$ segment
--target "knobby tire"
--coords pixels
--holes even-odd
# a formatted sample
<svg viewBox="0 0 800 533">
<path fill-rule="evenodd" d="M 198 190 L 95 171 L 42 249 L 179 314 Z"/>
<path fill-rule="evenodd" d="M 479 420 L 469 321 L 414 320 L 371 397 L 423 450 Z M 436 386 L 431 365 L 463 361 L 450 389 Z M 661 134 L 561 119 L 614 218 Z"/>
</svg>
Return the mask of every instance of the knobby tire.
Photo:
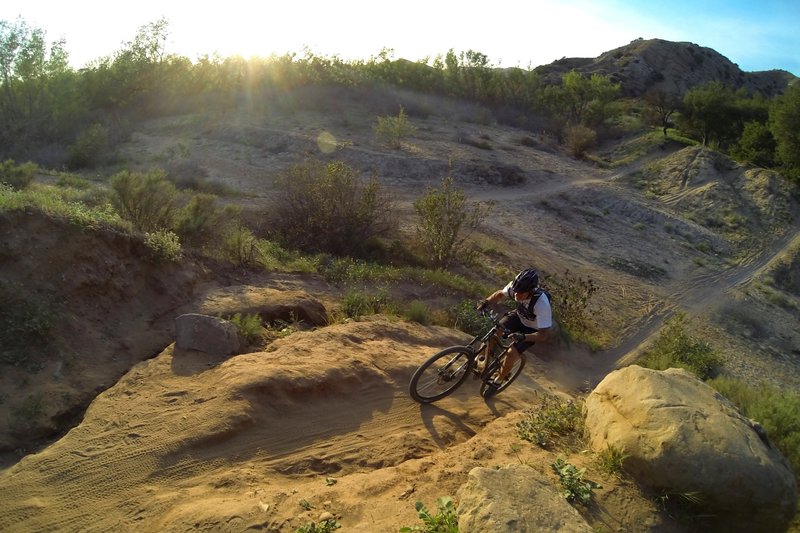
<svg viewBox="0 0 800 533">
<path fill-rule="evenodd" d="M 521 355 L 514 365 L 507 380 L 499 387 L 492 386 L 488 383 L 498 374 L 507 354 L 498 360 L 496 365 L 485 378 L 481 384 L 480 393 L 482 397 L 487 398 L 498 394 L 510 386 L 517 378 L 521 373 L 526 363 L 526 355 Z"/>
<path fill-rule="evenodd" d="M 431 357 L 416 370 L 411 379 L 409 386 L 410 396 L 419 403 L 430 403 L 443 398 L 454 392 L 458 387 L 462 385 L 474 366 L 474 358 L 469 348 L 462 346 L 456 346 L 442 350 Z"/>
</svg>

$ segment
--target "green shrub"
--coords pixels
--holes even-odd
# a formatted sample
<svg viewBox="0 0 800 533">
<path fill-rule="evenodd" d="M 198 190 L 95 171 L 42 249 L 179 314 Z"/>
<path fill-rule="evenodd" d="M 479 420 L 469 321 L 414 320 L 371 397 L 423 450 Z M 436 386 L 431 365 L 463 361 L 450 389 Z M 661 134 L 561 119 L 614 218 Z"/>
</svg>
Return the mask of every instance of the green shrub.
<svg viewBox="0 0 800 533">
<path fill-rule="evenodd" d="M 591 298 L 599 289 L 593 279 L 589 278 L 584 279 L 566 270 L 563 275 L 549 274 L 547 278 L 548 289 L 553 297 L 552 305 L 554 316 L 558 323 L 562 332 L 568 339 L 582 341 L 594 347 L 602 344 L 603 340 L 597 337 L 595 322 L 587 310 Z"/>
<path fill-rule="evenodd" d="M 452 327 L 460 330 L 474 336 L 483 336 L 493 325 L 491 319 L 482 316 L 475 311 L 476 302 L 472 300 L 464 300 L 450 309 L 450 313 L 453 322 Z"/>
<path fill-rule="evenodd" d="M 429 308 L 422 300 L 414 300 L 409 303 L 405 309 L 404 315 L 406 319 L 423 325 L 427 325 L 431 323 L 431 317 Z"/>
<path fill-rule="evenodd" d="M 671 367 L 684 368 L 704 380 L 711 378 L 722 364 L 722 359 L 707 342 L 693 337 L 686 332 L 687 318 L 685 314 L 679 313 L 668 320 L 653 345 L 646 350 L 638 363 L 645 367 L 657 370 L 664 370 Z"/>
<path fill-rule="evenodd" d="M 414 207 L 418 218 L 417 225 L 417 238 L 421 248 L 427 252 L 431 265 L 436 268 L 448 267 L 460 253 L 464 252 L 466 240 L 480 226 L 488 211 L 489 207 L 482 207 L 476 203 L 468 202 L 463 190 L 455 187 L 453 178 L 449 176 L 443 179 L 440 187 L 436 188 L 429 186 L 423 196 L 414 201 Z"/>
<path fill-rule="evenodd" d="M 559 458 L 554 462 L 550 464 L 552 468 L 558 475 L 563 489 L 562 494 L 568 501 L 584 504 L 591 503 L 594 488 L 603 488 L 595 482 L 583 479 L 586 469 L 584 468 L 578 469 L 575 465 L 565 462 L 563 458 Z"/>
<path fill-rule="evenodd" d="M 175 228 L 177 234 L 186 242 L 196 245 L 208 243 L 219 230 L 221 214 L 215 205 L 216 197 L 209 194 L 195 194 L 187 205 L 177 213 Z"/>
<path fill-rule="evenodd" d="M 402 533 L 421 532 L 428 533 L 458 533 L 458 516 L 456 506 L 450 497 L 445 496 L 437 499 L 437 513 L 432 515 L 422 502 L 416 501 L 415 508 L 419 517 L 424 522 L 423 526 L 402 527 L 399 531 Z"/>
<path fill-rule="evenodd" d="M 375 177 L 365 182 L 360 179 L 356 170 L 340 161 L 326 163 L 315 162 L 292 166 L 287 173 L 276 180 L 277 196 L 271 210 L 272 221 L 271 226 L 282 243 L 309 252 L 326 252 L 336 255 L 358 255 L 363 245 L 374 237 L 388 234 L 394 226 L 390 199 L 384 194 Z"/>
<path fill-rule="evenodd" d="M 157 258 L 169 261 L 179 261 L 182 257 L 182 249 L 179 238 L 176 234 L 168 230 L 155 230 L 157 231 L 145 233 L 145 243 L 153 252 Z"/>
<path fill-rule="evenodd" d="M 409 137 L 416 131 L 416 127 L 411 124 L 402 106 L 401 106 L 397 117 L 389 116 L 378 117 L 378 122 L 375 128 L 376 136 L 387 145 L 393 148 L 400 148 L 403 140 Z"/>
<path fill-rule="evenodd" d="M 761 424 L 766 431 L 770 439 L 781 451 L 791 464 L 796 478 L 800 479 L 800 392 L 793 390 L 783 391 L 766 383 L 753 386 L 742 380 L 724 376 L 719 376 L 707 382 L 732 402 L 739 407 L 743 414 Z"/>
<path fill-rule="evenodd" d="M 342 309 L 346 316 L 352 318 L 357 318 L 364 315 L 376 314 L 386 310 L 388 307 L 388 297 L 382 292 L 366 292 L 355 290 L 350 290 L 346 292 L 341 301 Z"/>
<path fill-rule="evenodd" d="M 595 131 L 583 125 L 571 125 L 566 128 L 565 136 L 567 147 L 571 154 L 576 157 L 582 157 L 588 150 L 596 145 L 597 141 L 597 135 Z"/>
<path fill-rule="evenodd" d="M 235 226 L 225 235 L 222 250 L 224 259 L 230 261 L 240 267 L 255 267 L 261 265 L 261 254 L 258 239 L 254 236 L 250 230 L 241 226 Z"/>
<path fill-rule="evenodd" d="M 107 128 L 100 124 L 95 123 L 82 132 L 68 150 L 68 166 L 75 169 L 93 166 L 100 162 L 105 153 L 109 147 L 109 134 Z"/>
<path fill-rule="evenodd" d="M 236 326 L 239 333 L 249 344 L 254 344 L 261 340 L 264 330 L 264 328 L 260 317 L 255 314 L 242 315 L 241 313 L 236 313 L 228 320 Z"/>
<path fill-rule="evenodd" d="M 584 428 L 584 422 L 582 410 L 582 406 L 572 401 L 563 402 L 553 395 L 545 395 L 541 397 L 540 404 L 537 409 L 529 411 L 526 418 L 517 423 L 517 432 L 519 437 L 543 448 L 549 448 L 561 442 L 568 444 L 573 444 L 583 438 Z"/>
<path fill-rule="evenodd" d="M 112 193 L 112 202 L 115 208 L 122 218 L 131 222 L 135 229 L 144 232 L 151 232 L 157 230 L 169 229 L 173 227 L 176 208 L 177 191 L 172 183 L 167 180 L 163 171 L 156 169 L 143 174 L 135 172 L 123 171 L 111 177 L 110 182 Z"/>
<path fill-rule="evenodd" d="M 17 165 L 14 160 L 8 159 L 0 163 L 0 183 L 4 183 L 17 190 L 24 189 L 29 185 L 39 168 L 35 163 L 29 162 Z"/>
<path fill-rule="evenodd" d="M 610 444 L 607 444 L 607 448 L 598 453 L 598 465 L 600 469 L 610 475 L 620 476 L 624 469 L 624 463 L 627 457 L 628 457 L 624 450 L 616 447 Z"/>
</svg>

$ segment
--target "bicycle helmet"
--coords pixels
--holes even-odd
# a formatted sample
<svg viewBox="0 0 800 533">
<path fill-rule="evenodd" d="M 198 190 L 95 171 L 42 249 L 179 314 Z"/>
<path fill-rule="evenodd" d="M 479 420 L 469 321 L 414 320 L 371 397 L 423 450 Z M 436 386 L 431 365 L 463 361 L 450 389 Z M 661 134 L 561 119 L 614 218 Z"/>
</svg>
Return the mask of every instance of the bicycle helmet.
<svg viewBox="0 0 800 533">
<path fill-rule="evenodd" d="M 512 291 L 516 293 L 525 292 L 529 292 L 538 287 L 539 281 L 538 272 L 534 269 L 525 269 L 516 276 L 511 287 Z"/>
</svg>

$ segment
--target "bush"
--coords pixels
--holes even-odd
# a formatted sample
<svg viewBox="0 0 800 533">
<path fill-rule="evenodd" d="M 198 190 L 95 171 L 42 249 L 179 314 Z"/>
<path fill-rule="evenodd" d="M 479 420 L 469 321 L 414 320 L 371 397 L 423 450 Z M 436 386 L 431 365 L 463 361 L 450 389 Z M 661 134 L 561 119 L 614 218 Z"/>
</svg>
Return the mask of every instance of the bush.
<svg viewBox="0 0 800 533">
<path fill-rule="evenodd" d="M 13 160 L 9 159 L 0 163 L 0 183 L 5 183 L 14 189 L 19 190 L 26 188 L 33 179 L 35 172 L 39 170 L 38 166 L 34 163 L 28 162 L 18 165 Z"/>
<path fill-rule="evenodd" d="M 375 128 L 376 136 L 389 146 L 393 148 L 400 148 L 402 141 L 414 133 L 416 129 L 410 122 L 402 106 L 401 106 L 397 117 L 388 116 L 378 117 L 378 122 Z"/>
<path fill-rule="evenodd" d="M 483 336 L 493 325 L 491 319 L 483 316 L 475 311 L 476 302 L 472 300 L 464 300 L 449 310 L 453 321 L 452 327 L 460 330 L 474 336 Z"/>
<path fill-rule="evenodd" d="M 254 267 L 261 264 L 261 254 L 258 239 L 254 236 L 250 230 L 241 226 L 235 226 L 225 235 L 222 249 L 224 259 L 230 261 L 240 267 Z"/>
<path fill-rule="evenodd" d="M 597 135 L 595 131 L 585 126 L 579 124 L 577 125 L 571 125 L 566 128 L 566 145 L 571 154 L 576 157 L 582 157 L 586 151 L 595 146 L 597 139 Z"/>
<path fill-rule="evenodd" d="M 421 532 L 426 533 L 458 533 L 458 514 L 454 503 L 450 497 L 445 496 L 437 499 L 437 512 L 434 516 L 421 501 L 416 501 L 415 508 L 419 517 L 423 522 L 425 526 L 402 527 L 399 531 L 402 533 Z"/>
<path fill-rule="evenodd" d="M 357 175 L 356 171 L 341 161 L 326 163 L 314 162 L 294 166 L 276 181 L 278 191 L 277 200 L 273 206 L 273 226 L 283 243 L 310 252 L 327 252 L 336 255 L 357 255 L 365 242 L 374 237 L 388 234 L 393 226 L 390 200 L 383 194 L 375 177 L 364 183 Z"/>
<path fill-rule="evenodd" d="M 220 230 L 220 213 L 215 206 L 216 197 L 209 194 L 196 194 L 191 199 L 189 203 L 177 213 L 175 228 L 178 235 L 186 242 L 195 245 L 206 244 Z"/>
<path fill-rule="evenodd" d="M 353 318 L 357 318 L 361 316 L 380 313 L 388 307 L 388 297 L 383 293 L 368 293 L 361 291 L 353 290 L 349 290 L 344 296 L 341 303 L 343 311 L 347 317 Z"/>
<path fill-rule="evenodd" d="M 155 230 L 157 231 L 145 233 L 145 243 L 153 252 L 156 257 L 168 261 L 179 261 L 182 256 L 182 248 L 178 236 L 171 231 L 167 230 Z"/>
<path fill-rule="evenodd" d="M 423 301 L 415 300 L 410 302 L 406 308 L 404 314 L 407 320 L 418 323 L 423 325 L 427 325 L 431 323 L 431 314 L 427 305 Z"/>
<path fill-rule="evenodd" d="M 250 344 L 254 344 L 261 340 L 264 330 L 263 325 L 259 316 L 254 314 L 243 315 L 240 313 L 236 313 L 228 320 L 236 326 L 238 332 L 245 341 Z"/>
<path fill-rule="evenodd" d="M 81 133 L 76 140 L 74 144 L 69 147 L 68 152 L 68 167 L 75 169 L 83 168 L 96 165 L 101 159 L 104 153 L 109 148 L 109 134 L 107 128 L 100 124 L 95 123 Z"/>
<path fill-rule="evenodd" d="M 687 318 L 685 314 L 678 313 L 667 321 L 659 336 L 650 348 L 645 351 L 639 363 L 645 367 L 657 370 L 664 370 L 672 367 L 683 368 L 691 372 L 701 379 L 706 380 L 712 377 L 722 363 L 722 359 L 707 342 L 693 337 L 686 332 Z"/>
<path fill-rule="evenodd" d="M 583 479 L 586 469 L 584 468 L 578 469 L 575 465 L 565 462 L 563 458 L 559 458 L 550 465 L 558 475 L 563 489 L 562 494 L 568 501 L 576 501 L 583 504 L 589 504 L 593 496 L 593 489 L 602 487 L 594 482 Z"/>
<path fill-rule="evenodd" d="M 453 186 L 453 177 L 444 177 L 439 188 L 428 187 L 424 195 L 414 202 L 414 207 L 418 217 L 417 228 L 417 237 L 422 248 L 428 252 L 430 263 L 436 268 L 447 267 L 462 251 L 468 237 L 479 227 L 489 208 L 481 208 L 478 204 L 467 202 L 464 191 Z"/>
<path fill-rule="evenodd" d="M 173 227 L 176 208 L 177 191 L 172 183 L 166 180 L 164 172 L 160 170 L 152 170 L 145 174 L 127 171 L 123 171 L 111 177 L 110 183 L 112 191 L 112 202 L 115 208 L 122 218 L 131 222 L 135 229 L 145 232 L 168 229 Z"/>
<path fill-rule="evenodd" d="M 553 447 L 556 443 L 566 438 L 568 443 L 580 440 L 583 436 L 584 420 L 581 406 L 573 401 L 563 402 L 553 395 L 544 395 L 541 399 L 538 409 L 529 411 L 528 415 L 524 419 L 517 423 L 517 432 L 519 437 L 543 448 Z"/>
<path fill-rule="evenodd" d="M 583 341 L 593 346 L 600 342 L 593 340 L 594 323 L 587 310 L 591 298 L 598 290 L 598 285 L 590 278 L 584 279 L 566 270 L 563 275 L 548 274 L 548 283 L 552 288 L 553 301 L 551 303 L 555 317 L 563 333 L 570 339 Z"/>
<path fill-rule="evenodd" d="M 796 478 L 800 479 L 800 392 L 793 390 L 782 391 L 766 383 L 753 386 L 742 380 L 721 376 L 710 380 L 708 383 L 737 406 L 743 414 L 761 424 L 766 431 L 769 438 L 778 448 L 788 460 L 792 467 Z"/>
</svg>

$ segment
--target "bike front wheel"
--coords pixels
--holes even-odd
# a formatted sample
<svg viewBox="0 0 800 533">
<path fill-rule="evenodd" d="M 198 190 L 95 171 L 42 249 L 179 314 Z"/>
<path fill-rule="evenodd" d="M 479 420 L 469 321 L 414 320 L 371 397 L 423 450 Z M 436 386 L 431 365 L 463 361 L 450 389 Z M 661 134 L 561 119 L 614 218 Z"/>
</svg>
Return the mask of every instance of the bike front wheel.
<svg viewBox="0 0 800 533">
<path fill-rule="evenodd" d="M 521 354 L 514 364 L 505 381 L 498 385 L 493 384 L 499 374 L 500 369 L 508 354 L 507 353 L 497 360 L 495 365 L 489 369 L 488 375 L 484 379 L 481 385 L 480 391 L 481 397 L 488 398 L 501 392 L 510 386 L 512 382 L 516 380 L 521 373 L 526 363 L 526 356 Z"/>
<path fill-rule="evenodd" d="M 453 392 L 464 382 L 474 365 L 474 357 L 472 352 L 468 347 L 456 346 L 441 351 L 432 356 L 416 370 L 411 379 L 409 386 L 410 396 L 419 403 L 430 403 L 445 397 Z"/>
</svg>

